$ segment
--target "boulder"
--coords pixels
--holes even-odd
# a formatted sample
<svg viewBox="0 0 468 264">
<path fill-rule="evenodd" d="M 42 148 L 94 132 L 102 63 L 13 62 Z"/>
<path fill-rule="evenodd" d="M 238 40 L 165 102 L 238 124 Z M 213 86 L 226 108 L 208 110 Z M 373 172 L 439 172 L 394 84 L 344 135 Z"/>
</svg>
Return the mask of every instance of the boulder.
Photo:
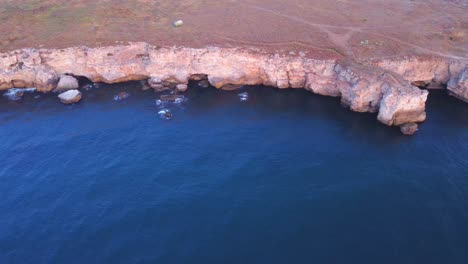
<svg viewBox="0 0 468 264">
<path fill-rule="evenodd" d="M 65 92 L 59 94 L 58 97 L 62 103 L 67 104 L 72 104 L 77 102 L 81 100 L 82 96 L 81 92 L 75 89 L 73 90 L 69 90 Z"/>
<path fill-rule="evenodd" d="M 79 88 L 79 84 L 77 79 L 75 77 L 67 75 L 62 75 L 60 78 L 56 88 L 55 91 L 64 91 L 71 90 Z"/>
<path fill-rule="evenodd" d="M 179 92 L 184 92 L 188 89 L 188 85 L 184 84 L 177 84 L 176 86 L 176 90 Z"/>
<path fill-rule="evenodd" d="M 403 134 L 408 135 L 413 135 L 418 129 L 418 124 L 416 123 L 408 123 L 400 126 L 400 130 Z"/>
<path fill-rule="evenodd" d="M 151 77 L 153 78 L 149 78 L 147 82 L 148 86 L 155 90 L 153 91 L 159 92 L 169 90 L 171 89 L 167 82 L 164 81 L 159 78 L 155 77 Z"/>
</svg>

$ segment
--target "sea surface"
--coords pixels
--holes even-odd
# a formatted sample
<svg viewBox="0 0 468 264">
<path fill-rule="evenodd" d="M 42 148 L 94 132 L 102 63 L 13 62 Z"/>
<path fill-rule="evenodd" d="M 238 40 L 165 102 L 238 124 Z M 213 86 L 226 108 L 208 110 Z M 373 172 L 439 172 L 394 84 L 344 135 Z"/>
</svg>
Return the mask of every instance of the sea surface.
<svg viewBox="0 0 468 264">
<path fill-rule="evenodd" d="M 248 87 L 238 91 L 223 91 L 192 86 L 182 102 L 157 105 L 153 91 L 142 91 L 138 82 L 112 86 L 104 85 L 84 92 L 82 102 L 69 106 L 62 105 L 55 96 L 26 93 L 22 100 L 12 101 L 0 95 L 0 263 L 68 263 L 202 263 L 393 263 L 437 263 L 468 264 L 468 105 L 439 91 L 431 92 L 427 105 L 428 117 L 413 137 L 401 135 L 398 128 L 390 128 L 377 122 L 375 114 L 354 113 L 340 106 L 339 99 L 317 96 L 303 90 L 281 90 L 264 87 Z M 163 109 L 171 110 L 173 117 L 167 121 L 157 113 Z M 128 91 L 129 97 L 119 102 L 112 98 L 121 91 Z"/>
</svg>

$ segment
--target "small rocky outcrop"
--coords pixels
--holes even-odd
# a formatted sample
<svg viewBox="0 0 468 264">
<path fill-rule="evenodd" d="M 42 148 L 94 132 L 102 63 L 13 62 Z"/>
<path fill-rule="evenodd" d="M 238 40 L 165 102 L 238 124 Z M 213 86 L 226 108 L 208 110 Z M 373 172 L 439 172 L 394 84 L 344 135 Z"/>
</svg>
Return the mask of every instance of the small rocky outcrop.
<svg viewBox="0 0 468 264">
<path fill-rule="evenodd" d="M 400 130 L 403 134 L 408 135 L 412 135 L 418 131 L 418 124 L 416 123 L 408 123 L 400 126 Z"/>
<path fill-rule="evenodd" d="M 58 97 L 62 103 L 67 104 L 71 104 L 79 102 L 81 100 L 82 96 L 81 92 L 77 90 L 69 90 L 65 92 L 59 94 Z"/>
<path fill-rule="evenodd" d="M 77 89 L 79 88 L 79 84 L 78 80 L 74 77 L 69 75 L 61 75 L 60 78 L 56 88 L 55 87 L 55 91 L 59 91 L 58 92 L 70 90 Z"/>
</svg>

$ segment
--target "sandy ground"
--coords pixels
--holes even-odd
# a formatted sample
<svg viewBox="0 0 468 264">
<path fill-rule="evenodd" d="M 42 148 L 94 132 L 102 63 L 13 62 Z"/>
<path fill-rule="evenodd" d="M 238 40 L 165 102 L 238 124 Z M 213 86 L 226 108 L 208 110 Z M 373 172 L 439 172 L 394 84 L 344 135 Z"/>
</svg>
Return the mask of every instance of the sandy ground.
<svg viewBox="0 0 468 264">
<path fill-rule="evenodd" d="M 434 55 L 461 60 L 468 60 L 468 2 L 464 0 L 263 0 L 154 0 L 0 0 L 0 52 L 21 48 L 31 47 L 58 48 L 82 45 L 90 46 L 111 45 L 119 41 L 143 41 L 156 45 L 174 45 L 190 47 L 218 46 L 229 47 L 259 47 L 269 50 L 304 51 L 315 57 L 352 57 L 358 60 L 413 55 Z M 178 28 L 172 27 L 172 22 L 181 18 L 185 24 Z"/>
</svg>

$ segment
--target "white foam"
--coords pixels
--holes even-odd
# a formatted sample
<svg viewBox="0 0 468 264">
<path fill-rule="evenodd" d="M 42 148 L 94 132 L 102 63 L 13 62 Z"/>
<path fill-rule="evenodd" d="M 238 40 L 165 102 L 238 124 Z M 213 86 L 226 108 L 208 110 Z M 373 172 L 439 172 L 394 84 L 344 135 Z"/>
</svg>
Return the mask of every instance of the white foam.
<svg viewBox="0 0 468 264">
<path fill-rule="evenodd" d="M 21 93 L 30 92 L 35 92 L 36 90 L 36 88 L 13 88 L 8 90 L 2 95 L 4 96 L 11 100 L 15 101 L 16 100 L 20 100 L 21 98 L 22 97 L 18 95 Z"/>
<path fill-rule="evenodd" d="M 168 120 L 172 118 L 172 115 L 168 116 L 165 114 L 170 113 L 172 113 L 167 109 L 162 109 L 164 110 L 160 110 L 158 113 L 160 117 L 160 118 Z"/>
<path fill-rule="evenodd" d="M 183 97 L 180 97 L 176 98 L 174 102 L 175 104 L 179 104 L 185 101 L 186 99 L 186 98 L 182 96 Z"/>
<path fill-rule="evenodd" d="M 248 93 L 246 92 L 242 92 L 244 93 L 239 93 L 238 95 L 240 99 L 240 101 L 247 101 L 248 99 Z"/>
</svg>

